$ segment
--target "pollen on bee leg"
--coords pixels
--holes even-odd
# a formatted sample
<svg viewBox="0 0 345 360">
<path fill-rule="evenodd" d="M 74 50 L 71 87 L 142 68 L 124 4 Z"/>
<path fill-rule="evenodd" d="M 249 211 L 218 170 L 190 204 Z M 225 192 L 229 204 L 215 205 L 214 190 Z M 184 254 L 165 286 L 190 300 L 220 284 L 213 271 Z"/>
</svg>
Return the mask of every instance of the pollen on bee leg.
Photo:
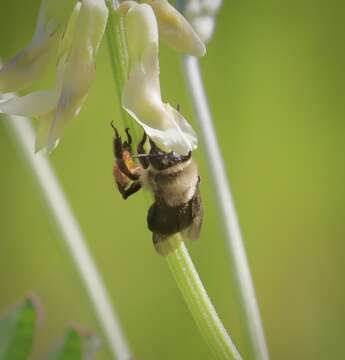
<svg viewBox="0 0 345 360">
<path fill-rule="evenodd" d="M 133 160 L 131 153 L 127 150 L 123 150 L 122 157 L 128 169 L 132 172 L 137 168 L 137 166 Z"/>
<path fill-rule="evenodd" d="M 135 163 L 129 150 L 122 149 L 122 159 L 125 165 L 130 172 L 134 175 L 140 175 L 140 169 L 142 168 Z M 119 164 L 115 164 L 113 170 L 113 174 L 116 181 L 118 185 L 119 186 L 123 189 L 127 188 L 133 180 L 130 179 L 127 175 L 123 173 L 118 165 Z"/>
<path fill-rule="evenodd" d="M 123 157 L 122 157 L 125 164 L 128 170 L 134 175 L 141 175 L 141 166 L 138 166 L 133 159 L 131 152 L 127 150 L 123 150 L 123 154 L 122 152 Z"/>
</svg>

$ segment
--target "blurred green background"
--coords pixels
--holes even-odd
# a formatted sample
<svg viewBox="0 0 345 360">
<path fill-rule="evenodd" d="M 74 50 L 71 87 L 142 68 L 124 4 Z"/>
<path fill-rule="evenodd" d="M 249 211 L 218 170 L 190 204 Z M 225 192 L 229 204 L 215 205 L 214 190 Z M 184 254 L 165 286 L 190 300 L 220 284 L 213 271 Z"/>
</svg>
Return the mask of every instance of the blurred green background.
<svg viewBox="0 0 345 360">
<path fill-rule="evenodd" d="M 272 359 L 345 359 L 343 342 L 345 327 L 344 253 L 345 249 L 345 122 L 345 57 L 344 2 L 336 1 L 225 1 L 218 18 L 216 31 L 205 58 L 201 60 L 204 77 L 244 236 Z M 118 104 L 111 76 L 106 45 L 104 40 L 97 62 L 97 75 L 85 106 L 66 131 L 59 146 L 50 158 L 85 234 L 90 248 L 106 283 L 134 353 L 141 360 L 211 359 L 210 354 L 191 317 L 164 260 L 154 252 L 146 225 L 147 197 L 138 194 L 125 203 L 116 191 L 112 176 L 112 132 L 108 122 L 118 118 Z M 32 177 L 23 156 L 0 119 L 0 314 L 31 291 L 38 295 L 45 309 L 44 319 L 37 337 L 32 359 L 42 359 L 69 323 L 77 323 L 88 329 L 101 333 L 90 303 L 58 231 L 50 218 L 36 182 Z M 205 211 L 205 219 L 201 240 L 190 246 L 191 255 L 220 316 L 245 358 L 247 354 L 244 331 L 235 294 L 235 289 L 204 154 L 202 143 L 194 156 L 199 160 Z M 6 61 L 29 41 L 34 29 L 39 1 L 0 0 L 0 56 Z M 163 98 L 173 104 L 180 103 L 184 114 L 197 128 L 182 75 L 179 56 L 162 45 L 161 50 L 161 75 Z M 97 359 L 110 359 L 105 344 Z"/>
</svg>

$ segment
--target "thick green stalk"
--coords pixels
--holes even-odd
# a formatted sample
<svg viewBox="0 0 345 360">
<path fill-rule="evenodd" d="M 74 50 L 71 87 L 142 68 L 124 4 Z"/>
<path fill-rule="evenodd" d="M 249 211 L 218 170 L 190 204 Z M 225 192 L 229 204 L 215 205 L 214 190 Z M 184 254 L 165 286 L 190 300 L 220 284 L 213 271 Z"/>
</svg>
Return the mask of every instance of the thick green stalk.
<svg viewBox="0 0 345 360">
<path fill-rule="evenodd" d="M 178 286 L 197 325 L 213 353 L 216 359 L 241 359 L 240 355 L 218 316 L 214 307 L 210 300 L 204 287 L 190 257 L 186 247 L 179 234 L 169 240 L 171 243 L 171 247 L 175 249 L 166 258 Z"/>
<path fill-rule="evenodd" d="M 183 242 L 179 234 L 169 240 L 170 246 L 173 250 L 166 257 L 167 261 L 179 288 L 201 332 L 216 358 L 220 360 L 240 360 L 241 357 L 226 331 L 217 314 L 206 292 Z M 109 11 L 109 21 L 107 29 L 107 35 L 111 65 L 114 79 L 119 99 L 121 99 L 121 94 L 128 72 L 128 61 L 127 50 L 123 25 L 121 18 L 116 14 L 111 0 L 106 0 Z M 115 5 L 118 5 L 116 1 Z"/>
</svg>

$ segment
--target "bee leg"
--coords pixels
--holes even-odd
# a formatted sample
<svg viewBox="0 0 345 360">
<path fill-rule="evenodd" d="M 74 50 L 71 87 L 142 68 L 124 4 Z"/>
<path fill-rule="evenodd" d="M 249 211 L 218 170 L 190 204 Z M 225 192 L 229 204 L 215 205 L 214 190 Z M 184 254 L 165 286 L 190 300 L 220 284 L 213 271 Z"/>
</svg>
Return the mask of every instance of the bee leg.
<svg viewBox="0 0 345 360">
<path fill-rule="evenodd" d="M 144 145 L 147 139 L 147 136 L 145 132 L 144 132 L 142 140 L 139 143 L 137 147 L 137 153 L 141 155 L 145 155 L 146 153 L 144 147 Z M 139 157 L 139 159 L 141 166 L 145 169 L 147 169 L 149 165 L 149 161 L 147 157 Z"/>
<path fill-rule="evenodd" d="M 142 185 L 140 181 L 135 181 L 127 188 L 126 188 L 121 184 L 118 181 L 117 183 L 118 189 L 124 199 L 126 199 L 131 195 L 135 193 L 141 189 Z"/>
<path fill-rule="evenodd" d="M 127 128 L 126 131 L 128 138 L 128 143 L 126 140 L 123 144 L 121 138 L 115 126 L 111 122 L 111 126 L 113 127 L 115 135 L 114 138 L 113 142 L 114 154 L 116 159 L 116 163 L 121 172 L 129 178 L 130 180 L 135 181 L 139 179 L 139 175 L 137 174 L 133 174 L 128 168 L 124 159 L 124 152 L 125 152 L 129 153 L 126 155 L 130 155 L 130 146 L 131 138 L 128 132 Z"/>
<path fill-rule="evenodd" d="M 123 144 L 123 147 L 131 153 L 131 150 L 132 138 L 129 131 L 131 130 L 128 128 L 125 129 L 125 130 L 127 137 L 127 142 L 126 140 Z"/>
</svg>

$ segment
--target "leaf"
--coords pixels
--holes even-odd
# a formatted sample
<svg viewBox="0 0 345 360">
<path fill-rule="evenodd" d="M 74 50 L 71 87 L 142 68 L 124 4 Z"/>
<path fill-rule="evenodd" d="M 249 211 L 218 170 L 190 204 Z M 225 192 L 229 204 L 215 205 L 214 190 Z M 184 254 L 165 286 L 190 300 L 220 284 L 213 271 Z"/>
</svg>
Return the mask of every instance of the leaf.
<svg viewBox="0 0 345 360">
<path fill-rule="evenodd" d="M 72 328 L 68 330 L 62 343 L 59 347 L 48 356 L 47 360 L 90 360 L 94 358 L 94 354 L 98 348 L 98 340 L 95 336 L 91 335 L 84 335 L 79 331 Z"/>
<path fill-rule="evenodd" d="M 32 299 L 28 298 L 19 306 L 17 308 L 0 319 L 0 360 L 24 360 L 28 358 L 31 351 L 36 327 L 36 307 Z"/>
</svg>

